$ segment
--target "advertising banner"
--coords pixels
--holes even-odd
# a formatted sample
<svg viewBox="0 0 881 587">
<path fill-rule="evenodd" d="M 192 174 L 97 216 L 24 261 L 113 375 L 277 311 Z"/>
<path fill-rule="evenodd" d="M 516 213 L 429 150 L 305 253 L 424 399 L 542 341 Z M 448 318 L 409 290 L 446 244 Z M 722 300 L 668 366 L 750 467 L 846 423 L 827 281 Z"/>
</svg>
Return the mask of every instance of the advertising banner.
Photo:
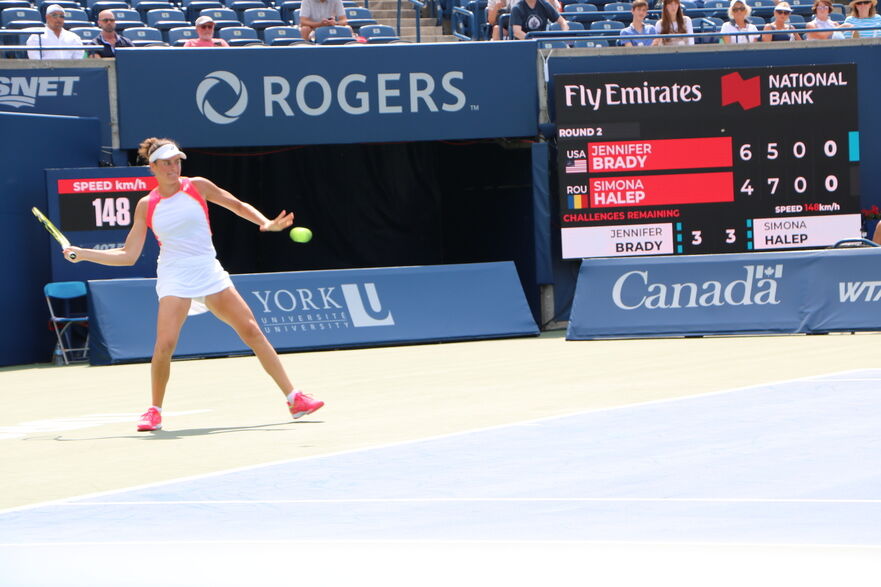
<svg viewBox="0 0 881 587">
<path fill-rule="evenodd" d="M 237 289 L 250 306 L 261 329 L 278 351 L 288 351 L 522 336 L 539 334 L 512 262 L 477 264 L 235 275 L 231 277 Z M 158 305 L 154 279 L 90 280 L 91 364 L 149 361 L 155 341 L 155 322 Z M 250 352 L 231 328 L 207 312 L 187 318 L 174 356 L 178 358 L 245 354 Z"/>
<path fill-rule="evenodd" d="M 120 51 L 117 58 L 121 147 L 133 148 L 147 136 L 171 136 L 186 147 L 328 144 L 533 136 L 537 134 L 536 43 L 517 43 L 480 43 L 349 46 L 323 47 L 319 50 L 291 47 L 188 50 L 151 48 Z M 156 79 L 145 71 L 165 71 L 161 95 L 156 92 Z"/>
<path fill-rule="evenodd" d="M 137 202 L 156 186 L 156 181 L 147 166 L 137 167 L 57 169 L 47 169 L 48 216 L 74 246 L 101 250 L 122 247 L 132 223 Z M 87 263 L 72 264 L 59 255 L 51 255 L 52 277 L 54 281 L 101 279 L 124 277 L 151 277 L 156 275 L 156 261 L 159 249 L 152 231 L 148 231 L 143 250 L 137 262 L 132 266 L 119 267 Z"/>
<path fill-rule="evenodd" d="M 110 104 L 107 69 L 103 68 L 72 68 L 0 69 L 0 110 L 31 114 L 36 113 L 96 117 L 100 120 L 102 146 L 109 149 L 112 144 L 111 135 Z"/>
<path fill-rule="evenodd" d="M 793 252 L 644 258 L 640 259 L 586 259 L 581 264 L 567 336 L 571 340 L 623 337 L 667 336 L 754 333 L 800 333 L 863 330 L 881 330 L 881 314 L 876 310 L 881 296 L 881 248 Z"/>
</svg>

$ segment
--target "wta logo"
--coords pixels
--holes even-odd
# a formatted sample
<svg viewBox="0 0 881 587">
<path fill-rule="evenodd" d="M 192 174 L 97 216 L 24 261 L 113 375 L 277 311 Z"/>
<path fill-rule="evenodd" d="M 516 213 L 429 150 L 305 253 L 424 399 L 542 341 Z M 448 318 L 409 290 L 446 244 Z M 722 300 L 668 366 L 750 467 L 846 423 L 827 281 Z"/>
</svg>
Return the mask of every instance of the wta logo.
<svg viewBox="0 0 881 587">
<path fill-rule="evenodd" d="M 232 123 L 238 120 L 247 107 L 248 103 L 248 92 L 241 80 L 231 72 L 223 71 L 216 71 L 208 74 L 199 84 L 196 91 L 196 101 L 199 112 L 211 122 L 222 125 Z M 210 93 L 216 102 L 223 92 L 215 88 L 218 84 L 222 84 L 232 91 L 235 102 L 221 114 L 208 98 Z"/>
<path fill-rule="evenodd" d="M 736 72 L 722 76 L 721 81 L 721 105 L 726 106 L 730 104 L 738 103 L 744 111 L 757 107 L 761 105 L 761 81 L 759 76 L 747 79 L 742 79 L 740 73 Z"/>
</svg>

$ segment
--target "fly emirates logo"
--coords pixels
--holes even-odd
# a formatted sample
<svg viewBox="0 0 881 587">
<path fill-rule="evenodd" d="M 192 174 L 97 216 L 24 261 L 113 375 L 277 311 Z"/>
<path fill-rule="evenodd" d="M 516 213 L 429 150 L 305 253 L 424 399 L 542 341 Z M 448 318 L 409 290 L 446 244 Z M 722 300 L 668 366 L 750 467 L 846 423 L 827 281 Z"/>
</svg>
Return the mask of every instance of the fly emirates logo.
<svg viewBox="0 0 881 587">
<path fill-rule="evenodd" d="M 683 84 L 659 85 L 651 85 L 646 81 L 640 85 L 625 86 L 615 83 L 609 83 L 594 88 L 580 84 L 564 85 L 565 103 L 567 107 L 575 107 L 590 108 L 595 111 L 599 110 L 602 106 L 612 106 L 700 102 L 703 96 L 700 84 L 687 85 Z"/>
</svg>

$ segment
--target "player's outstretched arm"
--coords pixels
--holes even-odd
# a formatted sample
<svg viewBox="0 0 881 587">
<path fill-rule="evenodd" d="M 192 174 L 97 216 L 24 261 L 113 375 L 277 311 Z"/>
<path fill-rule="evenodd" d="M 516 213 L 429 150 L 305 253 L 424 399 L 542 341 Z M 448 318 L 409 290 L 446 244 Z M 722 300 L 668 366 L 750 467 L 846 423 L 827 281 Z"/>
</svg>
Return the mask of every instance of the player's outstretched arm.
<svg viewBox="0 0 881 587">
<path fill-rule="evenodd" d="M 221 188 L 206 178 L 195 177 L 191 180 L 201 194 L 209 201 L 226 208 L 241 217 L 259 226 L 261 231 L 271 231 L 275 232 L 283 230 L 293 224 L 294 214 L 283 211 L 273 219 L 269 219 L 253 206 L 238 199 L 229 192 Z"/>
<path fill-rule="evenodd" d="M 73 246 L 66 248 L 63 252 L 67 260 L 73 262 L 87 261 L 110 266 L 129 266 L 135 264 L 142 252 L 147 230 L 146 221 L 147 197 L 143 197 L 138 203 L 135 211 L 134 220 L 123 247 L 106 250 L 85 249 Z M 69 259 L 69 252 L 76 253 L 76 259 Z"/>
</svg>

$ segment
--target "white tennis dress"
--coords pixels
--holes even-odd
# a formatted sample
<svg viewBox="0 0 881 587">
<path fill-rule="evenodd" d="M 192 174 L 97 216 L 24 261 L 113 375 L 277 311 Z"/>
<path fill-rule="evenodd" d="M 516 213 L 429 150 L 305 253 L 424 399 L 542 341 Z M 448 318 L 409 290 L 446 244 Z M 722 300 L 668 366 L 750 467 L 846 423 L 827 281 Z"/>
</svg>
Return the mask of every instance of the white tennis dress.
<svg viewBox="0 0 881 587">
<path fill-rule="evenodd" d="M 156 291 L 159 298 L 170 296 L 194 299 L 201 305 L 205 296 L 213 294 L 232 286 L 230 278 L 217 259 L 212 240 L 206 200 L 198 191 L 189 178 L 181 177 L 181 190 L 169 197 L 162 197 L 156 188 L 148 195 L 147 225 L 151 227 L 160 245 L 160 253 L 158 258 Z M 191 313 L 200 313 L 204 307 L 196 307 Z"/>
</svg>

